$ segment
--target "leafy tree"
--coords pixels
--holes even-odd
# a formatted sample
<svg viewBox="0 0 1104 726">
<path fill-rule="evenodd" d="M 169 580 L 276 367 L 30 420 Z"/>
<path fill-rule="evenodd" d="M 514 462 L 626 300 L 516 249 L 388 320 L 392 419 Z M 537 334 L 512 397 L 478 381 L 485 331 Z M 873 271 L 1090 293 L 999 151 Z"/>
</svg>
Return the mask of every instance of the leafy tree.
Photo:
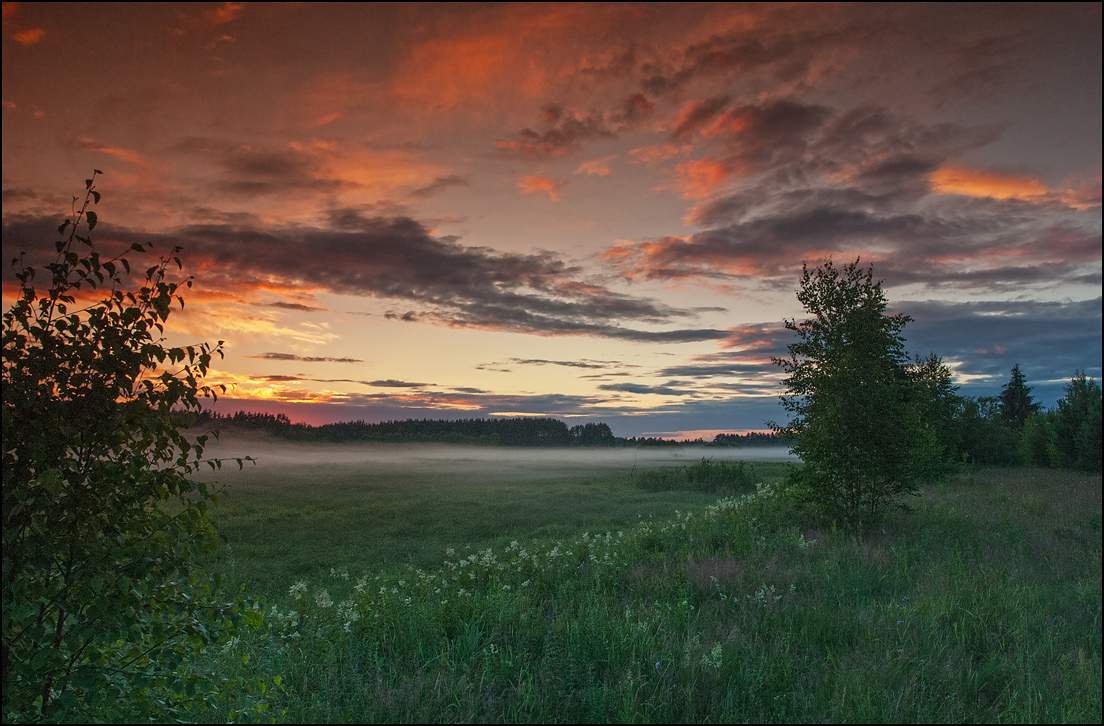
<svg viewBox="0 0 1104 726">
<path fill-rule="evenodd" d="M 924 419 L 934 435 L 939 448 L 939 457 L 945 462 L 957 462 L 957 453 L 961 444 L 961 436 L 956 421 L 964 406 L 964 399 L 957 395 L 958 386 L 953 383 L 953 375 L 951 370 L 936 353 L 932 352 L 925 358 L 916 358 L 911 373 L 917 385 L 917 395 L 923 409 Z"/>
<path fill-rule="evenodd" d="M 106 260 L 77 229 L 97 227 L 95 173 L 87 182 L 83 206 L 60 226 L 55 261 L 39 269 L 24 266 L 22 257 L 11 261 L 20 285 L 19 297 L 3 317 L 3 710 L 5 720 L 75 720 L 172 719 L 181 705 L 211 691 L 211 683 L 181 667 L 187 658 L 235 625 L 241 612 L 214 604 L 198 559 L 217 543 L 206 510 L 217 499 L 206 486 L 187 477 L 200 465 L 205 436 L 190 442 L 178 429 L 180 411 L 196 410 L 211 390 L 200 383 L 221 346 L 165 347 L 162 328 L 183 284 L 167 280 L 169 264 L 180 265 L 177 257 L 163 257 L 147 269 L 138 290 L 125 290 L 131 264 L 121 255 Z M 38 272 L 46 272 L 47 288 L 41 292 L 33 286 Z M 136 244 L 127 252 L 144 253 L 147 246 Z"/>
<path fill-rule="evenodd" d="M 616 444 L 616 439 L 608 425 L 604 423 L 588 423 L 583 425 L 577 425 L 570 428 L 569 433 L 574 444 L 581 446 L 612 446 Z"/>
<path fill-rule="evenodd" d="M 1058 409 L 1054 424 L 1055 441 L 1060 467 L 1101 472 L 1102 432 L 1102 388 L 1091 378 L 1080 372 L 1072 378 L 1065 388 L 1065 396 L 1058 403 Z"/>
<path fill-rule="evenodd" d="M 1017 465 L 1021 463 L 1017 432 L 1005 424 L 1000 412 L 1000 398 L 990 396 L 962 399 L 962 405 L 955 418 L 955 428 L 959 445 L 956 460 L 972 464 L 997 465 Z"/>
<path fill-rule="evenodd" d="M 803 321 L 785 320 L 786 328 L 797 333 L 798 341 L 789 346 L 789 357 L 773 359 L 785 371 L 788 394 L 781 399 L 792 420 L 785 426 L 770 424 L 773 430 L 797 438 L 791 449 L 803 459 L 799 482 L 807 496 L 852 530 L 875 520 L 887 504 L 900 495 L 918 493 L 917 482 L 938 448 L 932 431 L 924 425 L 923 398 L 909 370 L 901 332 L 910 319 L 904 315 L 886 315 L 887 302 L 880 283 L 873 282 L 873 268 L 861 269 L 858 260 L 838 270 L 830 259 L 811 272 L 805 265 L 798 297 L 809 317 Z"/>
<path fill-rule="evenodd" d="M 1040 404 L 1033 402 L 1030 394 L 1031 388 L 1026 385 L 1025 379 L 1017 363 L 1011 370 L 1011 377 L 1008 383 L 1003 387 L 999 397 L 1000 405 L 1000 416 L 1004 423 L 1015 431 L 1020 431 L 1031 414 L 1039 412 L 1041 408 Z"/>
<path fill-rule="evenodd" d="M 1020 448 L 1024 465 L 1045 468 L 1057 468 L 1061 466 L 1056 434 L 1057 410 L 1032 413 L 1026 420 L 1020 435 Z"/>
</svg>

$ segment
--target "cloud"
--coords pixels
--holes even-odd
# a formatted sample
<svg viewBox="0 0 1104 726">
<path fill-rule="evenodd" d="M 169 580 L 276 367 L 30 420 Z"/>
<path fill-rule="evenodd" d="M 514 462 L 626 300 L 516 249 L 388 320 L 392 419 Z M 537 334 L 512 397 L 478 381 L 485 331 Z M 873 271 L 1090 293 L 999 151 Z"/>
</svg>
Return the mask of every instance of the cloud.
<svg viewBox="0 0 1104 726">
<path fill-rule="evenodd" d="M 630 279 L 681 280 L 741 279 L 749 284 L 781 284 L 803 260 L 815 265 L 828 255 L 875 262 L 878 275 L 891 284 L 920 284 L 979 290 L 1014 289 L 1054 283 L 1091 284 L 1100 273 L 1090 267 L 1100 261 L 1099 222 L 1091 214 L 1096 191 L 1091 181 L 1081 187 L 1086 191 L 1048 190 L 1039 181 L 1019 173 L 963 167 L 954 159 L 994 138 L 991 129 L 920 123 L 877 108 L 861 107 L 843 111 L 785 100 L 755 105 L 729 104 L 688 105 L 673 133 L 680 139 L 693 137 L 710 143 L 716 154 L 681 162 L 676 168 L 684 197 L 707 198 L 693 207 L 684 220 L 708 228 L 693 234 L 618 244 L 601 255 Z M 739 186 L 726 194 L 715 193 L 734 180 Z"/>
<path fill-rule="evenodd" d="M 197 224 L 160 234 L 124 230 L 104 224 L 97 228 L 97 242 L 103 250 L 122 249 L 134 242 L 153 242 L 160 251 L 180 246 L 186 269 L 194 271 L 206 290 L 231 291 L 238 296 L 279 294 L 296 300 L 313 291 L 403 301 L 414 307 L 401 317 L 455 327 L 489 329 L 545 335 L 582 335 L 650 342 L 681 342 L 721 339 L 725 331 L 707 328 L 648 329 L 639 327 L 680 323 L 697 315 L 699 311 L 676 308 L 650 298 L 631 296 L 581 281 L 582 271 L 550 252 L 518 254 L 462 245 L 453 238 L 432 236 L 424 226 L 409 217 L 363 217 L 347 211 L 338 229 L 289 225 L 273 229 L 247 224 Z M 52 237 L 57 219 L 20 217 L 4 220 L 4 248 L 41 250 L 40 239 Z M 252 323 L 235 319 L 238 327 Z M 254 322 L 271 328 L 271 321 Z"/>
<path fill-rule="evenodd" d="M 1041 196 L 1047 193 L 1047 187 L 1037 179 L 1025 175 L 987 169 L 971 169 L 958 166 L 945 166 L 932 173 L 930 177 L 933 190 L 938 193 L 949 194 L 959 194 L 978 197 L 989 197 L 999 199 L 1017 198 L 1028 199 Z"/>
<path fill-rule="evenodd" d="M 613 155 L 602 158 L 586 161 L 580 164 L 574 174 L 584 174 L 603 177 L 610 174 L 609 164 L 616 157 Z"/>
<path fill-rule="evenodd" d="M 559 191 L 571 183 L 565 180 L 539 175 L 527 175 L 522 177 L 517 181 L 517 186 L 524 194 L 536 194 L 547 193 L 551 202 L 559 202 Z"/>
<path fill-rule="evenodd" d="M 294 354 L 273 352 L 269 352 L 262 355 L 252 356 L 247 356 L 247 358 L 254 359 L 307 362 L 329 362 L 352 363 L 363 363 L 363 360 L 351 358 L 325 357 L 305 357 Z"/>
<path fill-rule="evenodd" d="M 966 375 L 987 377 L 989 395 L 994 395 L 1005 382 L 1012 366 L 1019 362 L 1030 377 L 1036 380 L 1047 379 L 1055 373 L 1068 379 L 1077 370 L 1084 370 L 1100 379 L 1102 345 L 1101 322 L 1101 297 L 1089 300 L 1062 302 L 1028 301 L 987 301 L 967 302 L 905 301 L 893 306 L 893 311 L 910 315 L 914 320 L 904 329 L 909 349 L 921 354 L 932 351 L 956 362 L 958 370 Z"/>
<path fill-rule="evenodd" d="M 615 138 L 616 135 L 603 118 L 592 114 L 576 114 L 564 117 L 562 110 L 557 106 L 549 106 L 544 109 L 544 117 L 549 120 L 549 126 L 542 131 L 536 131 L 530 128 L 521 129 L 513 140 L 501 140 L 494 142 L 497 149 L 518 153 L 529 158 L 539 159 L 556 156 L 580 149 L 585 141 L 600 138 Z"/>
<path fill-rule="evenodd" d="M 19 2 L 4 2 L 2 14 L 3 31 L 18 43 L 24 46 L 29 46 L 38 43 L 47 34 L 43 28 L 25 28 L 17 19 L 19 7 Z"/>
<path fill-rule="evenodd" d="M 316 306 L 312 306 L 300 303 L 295 303 L 283 301 L 268 303 L 257 303 L 263 306 L 291 310 L 306 312 L 328 312 L 327 308 Z"/>
<path fill-rule="evenodd" d="M 453 187 L 462 186 L 470 186 L 470 181 L 464 177 L 456 175 L 449 175 L 442 177 L 438 177 L 430 184 L 412 191 L 411 196 L 424 199 L 433 196 Z"/>
</svg>

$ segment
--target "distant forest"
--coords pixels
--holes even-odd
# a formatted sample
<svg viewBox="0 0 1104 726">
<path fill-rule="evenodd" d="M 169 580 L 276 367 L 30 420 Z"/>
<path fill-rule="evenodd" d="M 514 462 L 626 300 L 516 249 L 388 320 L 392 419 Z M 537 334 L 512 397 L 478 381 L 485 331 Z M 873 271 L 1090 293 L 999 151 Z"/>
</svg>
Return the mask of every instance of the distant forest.
<svg viewBox="0 0 1104 726">
<path fill-rule="evenodd" d="M 458 420 L 416 419 L 370 423 L 361 420 L 313 426 L 303 423 L 293 423 L 287 415 L 258 413 L 241 411 L 226 415 L 204 410 L 194 421 L 193 426 L 234 428 L 258 431 L 280 438 L 295 441 L 410 443 L 445 443 L 499 446 L 558 447 L 674 446 L 691 445 L 734 447 L 787 445 L 788 441 L 775 433 L 719 434 L 710 443 L 701 439 L 678 441 L 656 438 L 617 438 L 606 423 L 589 423 L 572 426 L 553 418 L 462 419 Z"/>
</svg>

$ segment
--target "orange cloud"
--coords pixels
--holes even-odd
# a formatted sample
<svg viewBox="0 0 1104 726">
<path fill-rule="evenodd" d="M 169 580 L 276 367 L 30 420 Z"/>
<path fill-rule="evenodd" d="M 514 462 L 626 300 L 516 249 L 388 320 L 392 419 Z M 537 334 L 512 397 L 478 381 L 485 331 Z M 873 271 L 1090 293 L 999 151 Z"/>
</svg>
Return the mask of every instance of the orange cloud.
<svg viewBox="0 0 1104 726">
<path fill-rule="evenodd" d="M 525 102 L 540 102 L 548 98 L 556 88 L 565 87 L 572 82 L 581 54 L 579 28 L 585 28 L 597 35 L 633 9 L 582 4 L 530 4 L 526 3 L 477 8 L 456 5 L 453 12 L 439 12 L 428 28 L 424 22 L 418 23 L 413 36 L 404 40 L 408 53 L 391 83 L 392 93 L 404 102 L 438 112 L 458 108 L 474 112 L 493 108 L 516 112 L 527 108 Z"/>
<path fill-rule="evenodd" d="M 25 46 L 32 45 L 40 41 L 45 34 L 44 30 L 40 28 L 35 28 L 17 32 L 12 35 L 13 39 Z"/>
<path fill-rule="evenodd" d="M 531 194 L 548 193 L 549 197 L 552 202 L 559 202 L 559 191 L 567 186 L 569 182 L 559 179 L 537 175 L 522 176 L 518 181 L 517 186 L 524 194 Z"/>
<path fill-rule="evenodd" d="M 203 18 L 212 25 L 218 25 L 230 22 L 236 19 L 244 7 L 243 3 L 224 2 L 223 4 L 217 7 L 208 9 L 203 12 Z"/>
<path fill-rule="evenodd" d="M 663 144 L 658 144 L 634 149 L 629 152 L 632 157 L 638 161 L 646 164 L 650 166 L 680 154 L 686 154 L 692 151 L 693 147 L 689 145 L 677 145 L 667 143 Z"/>
<path fill-rule="evenodd" d="M 603 158 L 584 162 L 576 169 L 575 174 L 584 174 L 599 176 L 606 176 L 611 173 L 608 167 L 609 163 L 616 157 L 611 155 Z"/>
<path fill-rule="evenodd" d="M 77 137 L 72 140 L 79 147 L 90 150 L 105 153 L 132 164 L 146 164 L 150 162 L 139 153 L 133 150 L 119 147 L 112 147 L 96 140 L 86 137 Z"/>
<path fill-rule="evenodd" d="M 970 169 L 962 167 L 945 166 L 932 173 L 929 178 L 934 190 L 940 193 L 1000 199 L 1026 199 L 1047 194 L 1047 187 L 1040 181 L 1027 176 L 997 170 L 979 169 Z"/>
<path fill-rule="evenodd" d="M 33 45 L 41 40 L 45 35 L 45 31 L 40 28 L 23 29 L 16 19 L 19 2 L 3 2 L 2 7 L 2 18 L 4 31 L 8 33 L 15 41 L 25 46 Z"/>
<path fill-rule="evenodd" d="M 700 159 L 687 160 L 679 163 L 676 169 L 677 183 L 683 198 L 690 199 L 699 199 L 710 195 L 736 174 L 729 164 L 712 157 L 705 157 Z"/>
</svg>

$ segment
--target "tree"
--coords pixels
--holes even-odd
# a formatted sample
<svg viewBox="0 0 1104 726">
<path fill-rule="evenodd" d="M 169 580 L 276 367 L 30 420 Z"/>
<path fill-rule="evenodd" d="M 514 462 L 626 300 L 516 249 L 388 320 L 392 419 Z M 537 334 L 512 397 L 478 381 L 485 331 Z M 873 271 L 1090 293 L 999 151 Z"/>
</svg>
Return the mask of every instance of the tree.
<svg viewBox="0 0 1104 726">
<path fill-rule="evenodd" d="M 880 283 L 873 282 L 873 268 L 861 269 L 858 260 L 838 270 L 830 259 L 812 272 L 804 265 L 798 298 L 810 317 L 802 321 L 785 320 L 785 327 L 797 334 L 798 341 L 789 346 L 789 357 L 772 359 L 783 368 L 788 395 L 782 397 L 783 407 L 792 415 L 788 425 L 769 424 L 776 432 L 797 438 L 791 449 L 805 463 L 798 477 L 806 496 L 852 530 L 877 519 L 885 505 L 902 494 L 918 494 L 917 483 L 938 446 L 931 430 L 924 426 L 922 396 L 909 370 L 901 331 L 910 320 L 909 316 L 885 314 L 887 302 Z"/>
<path fill-rule="evenodd" d="M 199 557 L 216 544 L 206 508 L 217 499 L 208 488 L 187 478 L 201 463 L 205 436 L 190 442 L 178 428 L 180 412 L 194 411 L 212 391 L 200 383 L 222 346 L 165 347 L 164 323 L 190 281 L 168 282 L 168 265 L 180 265 L 175 252 L 149 267 L 138 290 L 125 289 L 131 266 L 123 255 L 103 259 L 79 227 L 91 233 L 99 221 L 90 206 L 100 201 L 95 172 L 87 181 L 83 206 L 60 226 L 55 261 L 40 269 L 24 266 L 22 256 L 12 261 L 20 286 L 19 297 L 3 317 L 3 708 L 5 720 L 104 720 L 173 718 L 179 705 L 204 693 L 211 684 L 179 667 L 188 656 L 234 627 L 240 612 L 213 604 Z M 37 272 L 48 272 L 48 286 L 42 294 L 33 286 Z M 134 244 L 128 252 L 145 253 L 148 246 Z"/>
<path fill-rule="evenodd" d="M 1000 405 L 1000 415 L 1003 422 L 1015 431 L 1020 431 L 1031 414 L 1038 413 L 1041 409 L 1040 404 L 1033 402 L 1030 394 L 1031 388 L 1027 386 L 1023 375 L 1017 363 L 1011 370 L 1011 379 L 1002 389 L 999 397 Z"/>
<path fill-rule="evenodd" d="M 932 352 L 925 358 L 917 357 L 911 370 L 912 375 L 917 385 L 917 391 L 923 410 L 923 417 L 934 434 L 939 450 L 939 458 L 945 463 L 957 460 L 957 453 L 961 445 L 961 438 L 956 422 L 964 406 L 964 399 L 957 394 L 958 386 L 953 383 L 953 375 L 951 370 L 936 353 Z"/>
<path fill-rule="evenodd" d="M 1058 453 L 1058 459 L 1060 467 L 1100 472 L 1102 452 L 1102 391 L 1099 385 L 1082 371 L 1076 374 L 1065 387 L 1065 396 L 1058 403 L 1058 409 L 1054 424 L 1055 443 Z"/>
</svg>

